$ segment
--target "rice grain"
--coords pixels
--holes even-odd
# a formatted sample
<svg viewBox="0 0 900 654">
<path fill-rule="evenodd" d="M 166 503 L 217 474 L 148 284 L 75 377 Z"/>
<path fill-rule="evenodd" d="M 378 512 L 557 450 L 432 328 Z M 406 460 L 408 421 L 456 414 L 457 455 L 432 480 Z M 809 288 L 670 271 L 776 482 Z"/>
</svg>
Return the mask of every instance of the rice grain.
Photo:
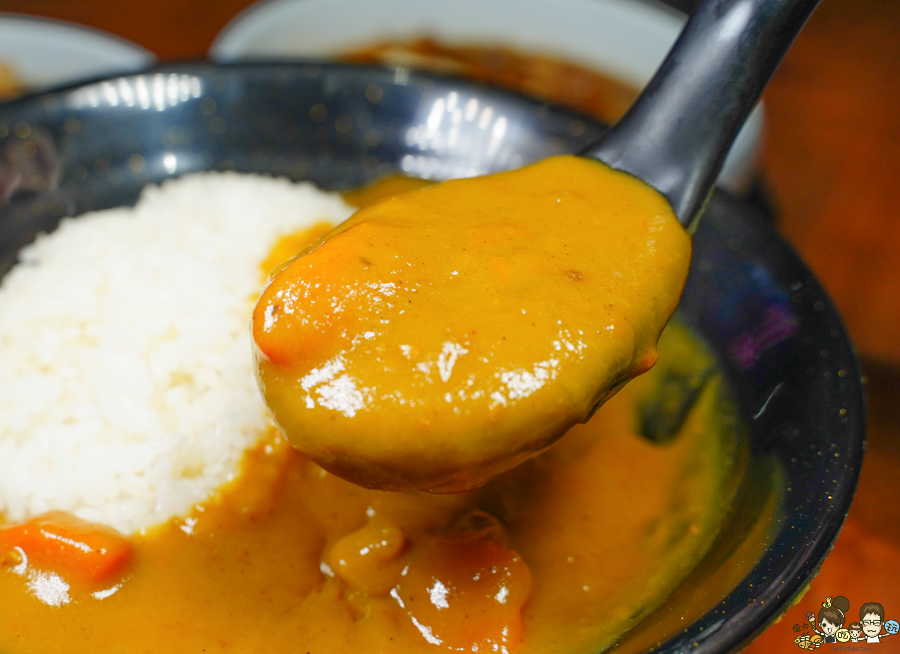
<svg viewBox="0 0 900 654">
<path fill-rule="evenodd" d="M 145 189 L 136 207 L 113 209 L 63 221 L 57 230 L 20 251 L 19 262 L 0 283 L 0 512 L 14 522 L 52 509 L 68 511 L 84 519 L 105 523 L 128 534 L 186 513 L 237 473 L 242 453 L 258 441 L 269 422 L 253 377 L 248 324 L 252 305 L 262 286 L 260 264 L 280 237 L 323 220 L 338 223 L 353 211 L 336 195 L 323 193 L 311 185 L 234 173 L 200 173 Z"/>
</svg>

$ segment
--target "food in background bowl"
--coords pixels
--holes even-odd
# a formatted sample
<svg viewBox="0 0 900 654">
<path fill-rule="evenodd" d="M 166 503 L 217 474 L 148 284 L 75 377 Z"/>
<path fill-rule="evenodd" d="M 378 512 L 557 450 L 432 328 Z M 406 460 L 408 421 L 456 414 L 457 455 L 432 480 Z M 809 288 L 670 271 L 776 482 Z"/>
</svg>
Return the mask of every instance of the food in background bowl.
<svg viewBox="0 0 900 654">
<path fill-rule="evenodd" d="M 0 12 L 0 102 L 29 91 L 47 88 L 120 72 L 135 71 L 148 67 L 155 61 L 155 56 L 148 51 L 119 37 L 95 29 L 69 22 L 40 17 Z"/>
<path fill-rule="evenodd" d="M 613 76 L 558 57 L 529 53 L 506 47 L 449 45 L 430 38 L 421 38 L 410 41 L 383 42 L 350 51 L 340 56 L 345 61 L 410 67 L 460 75 L 531 95 L 537 98 L 581 111 L 610 125 L 618 120 L 638 96 L 638 89 Z"/>
<path fill-rule="evenodd" d="M 215 60 L 224 62 L 326 57 L 340 59 L 351 53 L 399 65 L 488 76 L 496 83 L 563 104 L 581 108 L 609 123 L 628 105 L 626 88 L 613 93 L 610 114 L 604 108 L 609 81 L 597 79 L 606 76 L 634 89 L 641 89 L 650 79 L 679 34 L 686 16 L 664 4 L 629 0 L 456 0 L 452 2 L 422 2 L 418 0 L 268 0 L 254 4 L 232 20 L 218 35 L 209 52 Z M 728 190 L 743 192 L 752 180 L 763 131 L 763 112 L 761 104 L 751 113 L 725 161 L 718 183 Z M 504 71 L 507 57 L 519 58 L 510 71 Z M 602 113 L 594 113 L 597 99 Z"/>
<path fill-rule="evenodd" d="M 7 100 L 23 93 L 24 89 L 12 66 L 0 62 L 0 102 Z"/>
</svg>

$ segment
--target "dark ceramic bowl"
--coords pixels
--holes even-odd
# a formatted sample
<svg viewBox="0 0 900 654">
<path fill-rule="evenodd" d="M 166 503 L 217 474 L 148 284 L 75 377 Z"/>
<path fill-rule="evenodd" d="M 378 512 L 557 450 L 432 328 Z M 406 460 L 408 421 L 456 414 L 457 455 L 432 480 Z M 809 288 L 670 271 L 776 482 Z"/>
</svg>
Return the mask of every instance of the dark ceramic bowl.
<svg viewBox="0 0 900 654">
<path fill-rule="evenodd" d="M 142 185 L 191 171 L 226 168 L 309 179 L 326 188 L 354 187 L 395 171 L 437 179 L 478 174 L 514 167 L 558 152 L 576 152 L 602 132 L 602 127 L 581 116 L 508 93 L 459 80 L 398 70 L 318 64 L 214 65 L 194 64 L 158 68 L 149 72 L 59 90 L 0 105 L 0 193 L 8 198 L 0 208 L 0 275 L 13 263 L 18 249 L 65 216 L 134 202 Z M 749 206 L 725 194 L 716 194 L 695 236 L 693 264 L 679 315 L 712 345 L 736 394 L 749 434 L 749 467 L 726 525 L 709 555 L 666 604 L 616 645 L 621 651 L 722 652 L 739 649 L 780 615 L 816 572 L 836 538 L 850 504 L 862 460 L 864 440 L 864 402 L 857 361 L 840 320 L 818 282 L 790 249 Z M 747 543 L 753 540 L 765 544 L 761 558 L 748 557 Z"/>
</svg>

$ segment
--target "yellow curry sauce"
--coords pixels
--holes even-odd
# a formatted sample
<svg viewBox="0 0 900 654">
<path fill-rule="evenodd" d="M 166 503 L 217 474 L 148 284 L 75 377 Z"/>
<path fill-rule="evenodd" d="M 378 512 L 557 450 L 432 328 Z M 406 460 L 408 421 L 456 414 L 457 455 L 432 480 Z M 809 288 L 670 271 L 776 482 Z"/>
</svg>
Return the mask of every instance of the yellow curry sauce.
<svg viewBox="0 0 900 654">
<path fill-rule="evenodd" d="M 713 358 L 683 327 L 672 325 L 659 343 L 663 358 L 656 369 L 627 386 L 586 424 L 575 427 L 552 449 L 474 491 L 453 495 L 366 490 L 333 476 L 290 447 L 273 431 L 245 457 L 241 476 L 187 516 L 126 540 L 100 525 L 79 525 L 53 515 L 50 532 L 69 539 L 68 554 L 21 539 L 21 525 L 0 526 L 0 650 L 3 654 L 126 652 L 432 652 L 436 651 L 593 652 L 605 648 L 658 607 L 710 548 L 734 495 L 740 460 L 734 410 L 717 374 L 706 385 L 673 441 L 659 446 L 638 435 L 641 414 L 671 369 L 706 370 Z M 328 231 L 325 224 L 279 242 L 264 267 L 282 259 Z M 112 557 L 85 565 L 84 544 Z M 350 199 L 362 204 L 385 192 L 383 184 Z M 759 548 L 739 558 L 754 561 Z"/>
<path fill-rule="evenodd" d="M 327 470 L 371 488 L 457 491 L 474 487 L 545 449 L 628 380 L 648 370 L 657 359 L 656 341 L 678 302 L 690 261 L 690 240 L 661 194 L 634 178 L 591 160 L 561 155 L 515 171 L 464 180 L 455 180 L 398 195 L 366 207 L 275 273 L 253 312 L 253 332 L 258 381 L 273 417 L 290 442 Z"/>
<path fill-rule="evenodd" d="M 707 387 L 677 440 L 657 447 L 633 435 L 639 409 L 673 358 L 705 367 L 703 348 L 677 326 L 662 337 L 660 367 L 632 384 L 552 450 L 473 493 L 454 498 L 360 490 L 322 471 L 274 437 L 246 456 L 243 476 L 191 515 L 126 541 L 90 524 L 79 538 L 93 543 L 111 541 L 120 555 L 113 564 L 94 566 L 83 580 L 66 561 L 24 560 L 0 534 L 0 653 L 68 652 L 341 651 L 389 652 L 442 651 L 446 645 L 430 645 L 419 628 L 393 597 L 353 589 L 361 574 L 329 575 L 321 565 L 369 540 L 396 554 L 397 530 L 404 534 L 402 552 L 427 551 L 432 557 L 448 523 L 451 546 L 462 534 L 486 531 L 477 541 L 503 542 L 492 520 L 469 510 L 484 511 L 500 520 L 511 548 L 531 574 L 531 591 L 523 610 L 522 645 L 507 643 L 509 651 L 597 651 L 659 603 L 674 579 L 684 575 L 707 545 L 734 490 L 733 416 L 716 381 Z M 404 65 L 437 65 L 587 111 L 613 123 L 637 95 L 634 90 L 567 62 L 494 48 L 454 48 L 424 40 L 410 44 L 389 44 L 349 55 L 359 60 L 382 60 L 400 49 Z M 620 651 L 641 652 L 688 623 L 728 591 L 758 557 L 768 533 L 774 495 L 769 495 L 761 521 L 738 549 L 720 547 L 639 627 L 617 642 Z M 285 240 L 266 267 L 267 271 L 330 229 L 321 225 L 316 233 Z M 41 579 L 53 590 L 54 575 L 69 586 L 61 606 L 52 606 L 36 597 Z M 713 578 L 721 548 L 738 562 L 724 579 Z M 390 566 L 363 566 L 362 576 L 389 584 Z M 480 634 L 492 634 L 514 611 L 476 623 Z M 347 198 L 357 205 L 386 193 L 381 185 Z M 670 535 L 678 551 L 659 550 L 649 537 Z M 525 568 L 514 566 L 519 590 L 525 586 Z M 451 594 L 448 602 L 455 611 L 460 597 Z M 381 518 L 396 520 L 404 528 L 380 522 Z M 402 190 L 418 181 L 398 180 Z"/>
<path fill-rule="evenodd" d="M 320 653 L 473 651 L 530 652 L 596 652 L 608 646 L 661 603 L 707 552 L 731 500 L 736 456 L 733 415 L 718 376 L 708 383 L 675 439 L 661 446 L 636 435 L 641 407 L 666 366 L 666 352 L 707 366 L 708 355 L 677 325 L 664 335 L 660 368 L 628 385 L 586 424 L 574 427 L 555 447 L 474 491 L 453 495 L 365 490 L 324 471 L 273 433 L 245 457 L 242 476 L 188 516 L 131 539 L 132 554 L 116 577 L 80 581 L 70 568 L 6 560 L 0 574 L 0 651 L 5 654 L 127 652 L 307 652 Z M 70 587 L 54 607 L 34 583 L 55 576 Z"/>
</svg>

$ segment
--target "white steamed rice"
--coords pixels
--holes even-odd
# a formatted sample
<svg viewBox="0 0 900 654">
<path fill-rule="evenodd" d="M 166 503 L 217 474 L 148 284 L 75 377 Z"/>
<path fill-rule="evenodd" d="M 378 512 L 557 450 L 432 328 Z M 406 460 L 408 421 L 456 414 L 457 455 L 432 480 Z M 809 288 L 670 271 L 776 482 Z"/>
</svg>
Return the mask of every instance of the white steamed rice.
<svg viewBox="0 0 900 654">
<path fill-rule="evenodd" d="M 322 220 L 339 223 L 352 211 L 338 196 L 321 192 L 310 185 L 233 173 L 203 173 L 147 188 L 137 206 L 99 212 L 63 222 L 54 233 L 42 236 L 20 253 L 20 262 L 0 283 L 0 512 L 14 522 L 50 510 L 61 510 L 132 533 L 185 513 L 236 475 L 243 452 L 259 440 L 269 422 L 253 378 L 248 324 L 253 301 L 261 288 L 261 263 L 279 237 Z"/>
</svg>

